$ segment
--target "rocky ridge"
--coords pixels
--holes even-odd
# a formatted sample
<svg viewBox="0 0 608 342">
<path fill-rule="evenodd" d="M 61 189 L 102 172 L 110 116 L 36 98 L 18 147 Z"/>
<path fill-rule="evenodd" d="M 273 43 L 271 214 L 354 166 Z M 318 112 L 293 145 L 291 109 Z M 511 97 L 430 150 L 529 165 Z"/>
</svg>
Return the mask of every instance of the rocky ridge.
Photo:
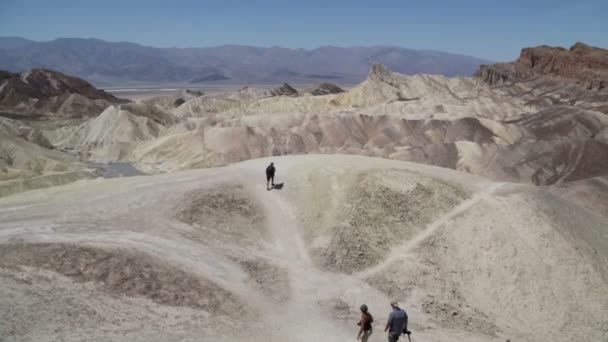
<svg viewBox="0 0 608 342">
<path fill-rule="evenodd" d="M 269 156 L 316 153 L 331 154 L 354 154 L 417 162 L 459 170 L 496 180 L 550 185 L 601 177 L 608 174 L 608 119 L 608 93 L 601 87 L 585 87 L 585 83 L 556 67 L 548 67 L 544 53 L 575 54 L 588 62 L 579 67 L 603 77 L 601 59 L 603 51 L 578 44 L 570 50 L 541 47 L 525 49 L 519 61 L 480 67 L 477 77 L 448 78 L 437 75 L 401 75 L 380 64 L 372 66 L 365 81 L 347 91 L 331 84 L 320 84 L 318 94 L 306 89 L 299 91 L 287 84 L 271 89 L 245 87 L 237 91 L 205 94 L 193 91 L 181 91 L 173 95 L 152 98 L 132 103 L 110 103 L 105 93 L 84 87 L 84 93 L 107 105 L 92 117 L 68 119 L 52 116 L 52 120 L 32 120 L 25 116 L 4 118 L 0 123 L 1 132 L 48 149 L 60 150 L 89 162 L 124 162 L 150 173 L 223 165 L 249 159 Z M 52 94 L 53 89 L 70 89 L 48 83 L 40 92 Z M 35 160 L 36 153 L 27 153 L 28 158 Z"/>
<path fill-rule="evenodd" d="M 13 113 L 36 114 L 63 114 L 84 117 L 90 117 L 98 114 L 109 105 L 121 103 L 128 101 L 119 99 L 104 91 L 96 88 L 84 80 L 46 69 L 33 69 L 19 74 L 0 71 L 0 110 Z"/>
</svg>

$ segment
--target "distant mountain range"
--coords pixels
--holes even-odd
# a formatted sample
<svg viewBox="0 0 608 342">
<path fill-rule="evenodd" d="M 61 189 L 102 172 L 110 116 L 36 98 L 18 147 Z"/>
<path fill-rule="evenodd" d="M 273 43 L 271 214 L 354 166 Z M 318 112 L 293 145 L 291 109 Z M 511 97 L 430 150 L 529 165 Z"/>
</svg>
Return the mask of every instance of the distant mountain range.
<svg viewBox="0 0 608 342">
<path fill-rule="evenodd" d="M 33 41 L 18 37 L 0 37 L 0 69 L 16 72 L 21 72 L 34 68 L 43 68 L 55 70 L 83 78 L 99 86 L 139 84 L 176 84 L 191 83 L 195 84 L 220 83 L 274 83 L 281 82 L 304 83 L 318 83 L 329 80 L 344 84 L 362 81 L 373 63 L 381 63 L 398 72 L 405 74 L 423 73 L 450 76 L 470 76 L 482 65 L 490 62 L 475 57 L 425 50 L 416 50 L 390 46 L 356 47 L 342 47 L 326 46 L 311 50 L 274 47 L 269 48 L 233 45 L 199 48 L 155 48 L 127 42 L 109 42 L 97 39 L 63 38 L 42 42 Z"/>
</svg>

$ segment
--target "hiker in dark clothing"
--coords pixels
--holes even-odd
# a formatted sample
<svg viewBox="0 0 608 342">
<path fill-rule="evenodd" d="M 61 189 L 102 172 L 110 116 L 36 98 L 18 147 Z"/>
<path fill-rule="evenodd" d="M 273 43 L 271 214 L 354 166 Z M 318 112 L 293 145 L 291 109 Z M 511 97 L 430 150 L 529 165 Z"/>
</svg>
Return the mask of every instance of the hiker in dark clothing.
<svg viewBox="0 0 608 342">
<path fill-rule="evenodd" d="M 360 328 L 357 336 L 357 340 L 361 340 L 363 342 L 367 342 L 369 338 L 372 333 L 372 327 L 373 319 L 372 315 L 368 311 L 368 307 L 364 304 L 360 306 L 361 316 L 360 320 L 357 324 Z"/>
<path fill-rule="evenodd" d="M 409 336 L 409 331 L 407 329 L 408 317 L 404 310 L 400 309 L 398 301 L 392 301 L 391 306 L 393 310 L 390 314 L 384 331 L 388 333 L 388 342 L 397 342 L 401 334 L 408 334 Z"/>
<path fill-rule="evenodd" d="M 267 186 L 267 190 L 269 190 L 271 189 L 269 185 L 270 183 L 274 188 L 274 182 L 275 168 L 273 162 L 271 162 L 269 166 L 266 169 Z"/>
</svg>

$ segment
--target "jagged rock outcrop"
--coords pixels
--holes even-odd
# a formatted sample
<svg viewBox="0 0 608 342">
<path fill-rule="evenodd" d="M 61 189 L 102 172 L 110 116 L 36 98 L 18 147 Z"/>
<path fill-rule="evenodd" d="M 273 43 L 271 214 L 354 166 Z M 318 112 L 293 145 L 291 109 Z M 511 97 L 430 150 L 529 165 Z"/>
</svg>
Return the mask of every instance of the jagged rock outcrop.
<svg viewBox="0 0 608 342">
<path fill-rule="evenodd" d="M 283 85 L 274 89 L 273 92 L 278 96 L 290 96 L 297 95 L 298 91 L 287 83 L 283 83 Z"/>
<path fill-rule="evenodd" d="M 501 85 L 508 81 L 513 81 L 517 78 L 514 77 L 515 71 L 514 65 L 506 63 L 498 63 L 500 64 L 488 65 L 481 65 L 479 70 L 476 72 L 475 76 L 482 80 L 484 82 L 492 86 L 497 85 Z"/>
<path fill-rule="evenodd" d="M 573 83 L 585 89 L 595 91 L 606 91 L 608 84 L 608 50 L 591 46 L 578 42 L 569 49 L 558 47 L 541 46 L 522 49 L 520 56 L 517 61 L 509 63 L 500 63 L 492 65 L 482 65 L 476 76 L 493 85 L 501 84 L 508 80 L 513 81 L 520 81 L 539 75 L 555 77 L 565 82 Z"/>
<path fill-rule="evenodd" d="M 494 91 L 523 101 L 528 106 L 532 108 L 531 112 L 548 110 L 556 106 L 595 111 L 608 114 L 608 89 L 606 85 L 608 81 L 608 50 L 588 46 L 582 43 L 577 43 L 569 49 L 544 46 L 523 49 L 518 60 L 510 63 L 500 63 L 492 65 L 482 65 L 476 75 L 478 79 L 492 87 Z"/>
<path fill-rule="evenodd" d="M 320 84 L 313 89 L 312 88 L 311 94 L 315 96 L 318 96 L 332 94 L 336 94 L 344 92 L 344 90 L 338 86 L 334 84 L 325 82 Z"/>
<path fill-rule="evenodd" d="M 490 65 L 482 65 L 476 76 L 496 91 L 524 101 L 526 105 L 534 109 L 533 113 L 522 113 L 520 117 L 504 121 L 503 124 L 513 125 L 525 134 L 516 143 L 500 148 L 496 161 L 504 165 L 504 170 L 507 174 L 515 172 L 521 177 L 528 179 L 533 183 L 542 185 L 574 181 L 608 174 L 607 154 L 608 155 L 608 94 L 605 84 L 608 79 L 608 50 L 588 46 L 582 43 L 577 43 L 569 49 L 544 46 L 523 49 L 519 58 L 515 62 Z M 481 154 L 491 155 L 495 154 L 485 151 Z"/>
<path fill-rule="evenodd" d="M 10 73 L 4 71 L 0 72 L 0 110 L 7 111 L 13 113 L 42 114 L 53 113 L 74 115 L 83 117 L 96 115 L 112 104 L 124 103 L 129 101 L 119 99 L 104 91 L 96 88 L 84 80 L 46 69 L 33 69 L 20 74 Z"/>
<path fill-rule="evenodd" d="M 592 47 L 582 43 L 578 42 L 568 50 L 558 47 L 553 47 L 543 46 L 523 49 L 519 58 L 516 62 L 520 68 L 529 69 L 534 73 L 546 75 L 558 76 L 572 80 L 586 89 L 599 91 L 605 89 L 608 85 L 608 50 Z"/>
</svg>

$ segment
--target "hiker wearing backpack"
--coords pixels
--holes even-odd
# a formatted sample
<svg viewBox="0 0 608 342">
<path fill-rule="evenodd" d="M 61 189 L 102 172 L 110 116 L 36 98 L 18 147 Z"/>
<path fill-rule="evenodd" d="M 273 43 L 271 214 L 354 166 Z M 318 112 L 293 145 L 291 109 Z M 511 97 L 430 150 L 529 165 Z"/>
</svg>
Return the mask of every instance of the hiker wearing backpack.
<svg viewBox="0 0 608 342">
<path fill-rule="evenodd" d="M 360 306 L 361 316 L 360 320 L 357 324 L 360 328 L 357 336 L 357 340 L 361 340 L 363 342 L 367 342 L 369 338 L 372 333 L 372 327 L 373 319 L 372 315 L 368 311 L 368 306 L 364 304 Z"/>
<path fill-rule="evenodd" d="M 271 162 L 269 166 L 266 169 L 267 186 L 267 190 L 269 190 L 271 189 L 270 184 L 271 184 L 273 188 L 275 186 L 274 181 L 274 177 L 276 169 L 275 168 L 273 162 Z"/>
<path fill-rule="evenodd" d="M 410 333 L 407 328 L 408 321 L 408 317 L 405 311 L 400 308 L 399 302 L 395 300 L 391 302 L 392 311 L 389 315 L 389 317 L 386 325 L 384 331 L 388 333 L 388 342 L 394 342 L 398 341 L 401 334 L 406 334 L 409 336 Z"/>
</svg>

